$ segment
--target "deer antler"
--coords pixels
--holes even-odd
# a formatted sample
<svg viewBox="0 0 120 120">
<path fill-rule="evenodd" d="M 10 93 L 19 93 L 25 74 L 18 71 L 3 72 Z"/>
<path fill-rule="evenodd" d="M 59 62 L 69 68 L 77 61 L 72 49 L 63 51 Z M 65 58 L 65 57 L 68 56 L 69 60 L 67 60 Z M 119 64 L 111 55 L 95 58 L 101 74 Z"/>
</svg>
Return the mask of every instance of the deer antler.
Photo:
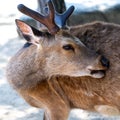
<svg viewBox="0 0 120 120">
<path fill-rule="evenodd" d="M 75 6 L 70 6 L 72 7 L 68 7 L 70 8 L 62 14 L 60 14 L 56 12 L 55 15 L 55 21 L 56 23 L 59 27 L 64 29 L 66 26 L 66 22 L 69 17 L 73 12 L 75 8 L 73 7 Z"/>
<path fill-rule="evenodd" d="M 33 18 L 46 26 L 51 34 L 56 34 L 59 30 L 61 28 L 65 28 L 66 26 L 66 21 L 72 13 L 74 10 L 74 6 L 71 6 L 67 11 L 62 14 L 60 14 L 56 12 L 55 13 L 54 7 L 51 0 L 49 0 L 48 3 L 49 10 L 49 14 L 46 16 L 44 16 L 41 14 L 28 8 L 22 4 L 18 5 L 18 7 L 19 11 L 20 11 L 25 14 Z M 55 18 L 55 22 L 54 20 Z"/>
<path fill-rule="evenodd" d="M 51 34 L 55 34 L 59 31 L 59 27 L 55 24 L 54 19 L 54 10 L 55 12 L 54 7 L 51 1 L 49 0 L 48 2 L 49 10 L 49 14 L 46 16 L 44 16 L 35 11 L 32 10 L 28 8 L 22 4 L 18 5 L 18 7 L 19 11 L 20 11 L 25 14 L 31 17 L 45 25 L 48 29 Z"/>
<path fill-rule="evenodd" d="M 66 22 L 69 17 L 73 12 L 75 8 L 74 6 L 70 6 L 68 9 L 68 11 L 67 9 L 64 13 L 60 14 L 59 13 L 55 11 L 55 22 L 59 27 L 63 29 L 66 28 Z M 45 8 L 46 12 L 48 12 L 48 7 Z"/>
</svg>

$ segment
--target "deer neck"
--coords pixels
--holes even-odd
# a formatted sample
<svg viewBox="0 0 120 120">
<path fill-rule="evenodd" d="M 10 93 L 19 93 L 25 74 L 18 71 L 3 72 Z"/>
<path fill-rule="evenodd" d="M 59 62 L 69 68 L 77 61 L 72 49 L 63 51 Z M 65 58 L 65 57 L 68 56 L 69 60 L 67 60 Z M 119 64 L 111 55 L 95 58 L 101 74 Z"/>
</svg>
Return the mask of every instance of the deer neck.
<svg viewBox="0 0 120 120">
<path fill-rule="evenodd" d="M 38 82 L 42 81 L 46 79 L 46 75 L 43 69 L 44 65 L 43 55 L 39 53 L 38 55 L 39 49 L 37 48 L 32 46 L 31 48 L 25 49 L 23 51 L 23 49 L 18 52 L 10 61 L 7 68 L 7 76 L 9 81 L 13 86 L 16 89 L 27 89 L 35 87 L 38 83 Z"/>
</svg>

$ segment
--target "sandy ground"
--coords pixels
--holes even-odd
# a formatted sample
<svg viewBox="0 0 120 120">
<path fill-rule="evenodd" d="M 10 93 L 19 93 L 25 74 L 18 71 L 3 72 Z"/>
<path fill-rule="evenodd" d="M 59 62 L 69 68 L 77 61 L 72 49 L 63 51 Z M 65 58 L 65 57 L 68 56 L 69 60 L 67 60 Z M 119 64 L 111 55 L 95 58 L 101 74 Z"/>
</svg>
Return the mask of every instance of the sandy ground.
<svg viewBox="0 0 120 120">
<path fill-rule="evenodd" d="M 9 85 L 6 80 L 5 73 L 5 71 L 6 65 L 11 56 L 16 53 L 19 48 L 24 44 L 24 40 L 19 39 L 16 30 L 16 25 L 15 27 L 14 23 L 0 23 L 0 120 L 42 120 L 43 118 L 43 110 L 41 110 L 34 108 L 30 106 L 14 91 Z M 120 120 L 120 117 L 111 117 L 111 118 L 104 116 L 100 116 L 99 114 L 91 113 L 81 110 L 74 110 L 70 113 L 69 120 Z"/>
</svg>

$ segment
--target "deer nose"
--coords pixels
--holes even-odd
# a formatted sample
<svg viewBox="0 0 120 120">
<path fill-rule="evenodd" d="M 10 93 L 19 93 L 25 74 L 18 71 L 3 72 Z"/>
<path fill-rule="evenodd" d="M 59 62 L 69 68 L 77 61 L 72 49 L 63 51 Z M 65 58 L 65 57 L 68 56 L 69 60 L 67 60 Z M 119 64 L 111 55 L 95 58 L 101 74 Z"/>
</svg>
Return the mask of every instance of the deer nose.
<svg viewBox="0 0 120 120">
<path fill-rule="evenodd" d="M 103 56 L 102 55 L 100 61 L 103 66 L 108 68 L 109 66 L 109 60 Z"/>
</svg>

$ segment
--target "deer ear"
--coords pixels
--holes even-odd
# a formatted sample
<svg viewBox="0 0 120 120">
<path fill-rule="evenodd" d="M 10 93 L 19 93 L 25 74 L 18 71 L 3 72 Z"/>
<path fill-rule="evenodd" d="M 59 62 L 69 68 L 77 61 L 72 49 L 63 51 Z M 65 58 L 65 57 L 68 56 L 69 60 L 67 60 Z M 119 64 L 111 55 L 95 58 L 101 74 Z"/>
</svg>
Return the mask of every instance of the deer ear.
<svg viewBox="0 0 120 120">
<path fill-rule="evenodd" d="M 38 35 L 39 31 L 41 35 L 41 32 L 34 28 L 24 22 L 20 20 L 16 19 L 15 21 L 18 28 L 18 31 L 19 29 L 25 39 L 30 43 L 37 44 L 39 43 L 38 39 L 34 36 L 36 36 L 35 33 L 37 33 Z"/>
</svg>

